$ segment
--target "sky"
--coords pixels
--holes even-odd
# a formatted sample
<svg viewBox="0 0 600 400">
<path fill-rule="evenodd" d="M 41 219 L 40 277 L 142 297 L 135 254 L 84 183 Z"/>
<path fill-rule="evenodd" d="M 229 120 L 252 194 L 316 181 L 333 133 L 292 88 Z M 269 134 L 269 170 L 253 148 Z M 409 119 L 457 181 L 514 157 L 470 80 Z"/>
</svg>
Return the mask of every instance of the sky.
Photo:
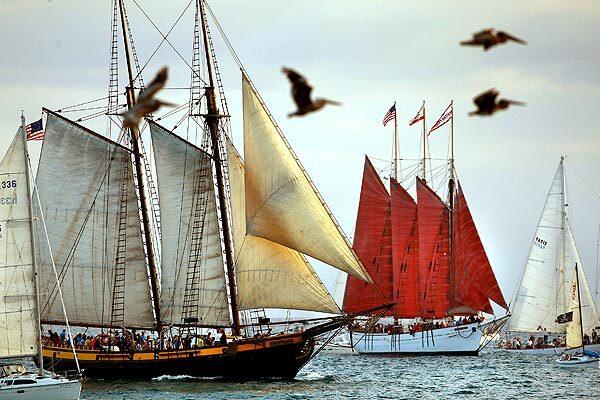
<svg viewBox="0 0 600 400">
<path fill-rule="evenodd" d="M 381 126 L 382 116 L 397 101 L 400 151 L 404 167 L 413 166 L 419 156 L 420 127 L 407 125 L 425 99 L 429 126 L 454 99 L 456 168 L 481 237 L 506 299 L 511 299 L 523 267 L 550 183 L 561 155 L 567 155 L 567 175 L 574 233 L 592 291 L 596 290 L 597 241 L 600 218 L 600 145 L 598 99 L 600 91 L 600 4 L 596 1 L 565 1 L 552 0 L 506 1 L 496 7 L 490 2 L 448 1 L 336 0 L 276 1 L 213 0 L 209 2 L 242 62 L 308 172 L 348 236 L 353 233 L 365 153 L 381 168 L 389 164 L 393 128 Z M 107 96 L 111 8 L 111 0 L 0 0 L 2 35 L 0 42 L 0 154 L 5 152 L 18 126 L 21 109 L 29 121 L 38 120 L 43 107 L 55 109 Z M 285 117 L 293 110 L 288 83 L 279 70 L 284 65 L 298 69 L 313 83 L 315 94 L 344 102 L 342 107 L 332 107 L 298 120 Z M 211 20 L 211 29 L 232 119 L 234 142 L 241 148 L 241 81 L 239 72 Z M 144 65 L 162 38 L 132 0 L 125 1 L 140 62 Z M 517 107 L 488 118 L 467 117 L 473 96 L 495 86 L 505 97 L 527 102 L 527 107 Z M 191 72 L 171 46 L 163 43 L 144 71 L 146 82 L 161 65 L 170 66 L 170 87 L 188 87 Z M 457 45 L 478 30 L 492 27 L 503 29 L 529 41 L 529 45 L 508 44 L 486 52 Z M 136 0 L 162 32 L 168 31 L 190 0 Z M 189 64 L 192 55 L 193 7 L 188 7 L 168 39 Z M 448 125 L 430 136 L 433 159 L 447 157 Z M 325 284 L 332 290 L 337 272 L 319 264 L 317 269 Z M 185 100 L 186 91 L 171 89 L 160 96 L 179 104 Z M 87 125 L 104 133 L 107 120 L 100 118 Z M 39 144 L 31 145 L 33 158 L 39 151 Z M 123 83 L 125 71 L 121 63 L 120 77 Z"/>
</svg>

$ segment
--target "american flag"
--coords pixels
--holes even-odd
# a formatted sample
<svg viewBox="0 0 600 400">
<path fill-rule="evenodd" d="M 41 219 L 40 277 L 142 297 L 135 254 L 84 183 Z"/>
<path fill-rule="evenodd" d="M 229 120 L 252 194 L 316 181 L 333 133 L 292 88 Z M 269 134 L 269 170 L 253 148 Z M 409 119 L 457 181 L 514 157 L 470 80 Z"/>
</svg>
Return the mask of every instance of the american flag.
<svg viewBox="0 0 600 400">
<path fill-rule="evenodd" d="M 414 118 L 409 121 L 409 126 L 411 126 L 420 121 L 425 119 L 425 111 L 424 113 L 425 108 L 425 104 L 423 101 L 423 104 L 419 110 L 418 111 Z"/>
<path fill-rule="evenodd" d="M 384 128 L 388 122 L 395 119 L 396 117 L 396 105 L 394 104 L 384 116 L 382 121 Z"/>
<path fill-rule="evenodd" d="M 25 127 L 27 140 L 43 140 L 44 138 L 45 131 L 44 131 L 42 123 L 42 119 L 39 120 L 34 122 L 30 124 Z"/>
<path fill-rule="evenodd" d="M 432 133 L 432 132 L 441 127 L 451 120 L 453 117 L 453 102 L 451 101 L 449 105 L 434 125 L 429 131 L 428 135 Z"/>
</svg>

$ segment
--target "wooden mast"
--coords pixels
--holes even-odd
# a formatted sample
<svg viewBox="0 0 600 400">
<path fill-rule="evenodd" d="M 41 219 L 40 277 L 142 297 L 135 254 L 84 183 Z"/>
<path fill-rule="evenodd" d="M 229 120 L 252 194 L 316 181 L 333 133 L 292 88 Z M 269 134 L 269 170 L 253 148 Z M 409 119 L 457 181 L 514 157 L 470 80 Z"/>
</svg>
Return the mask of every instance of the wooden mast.
<svg viewBox="0 0 600 400">
<path fill-rule="evenodd" d="M 398 126 L 397 121 L 397 115 L 396 102 L 394 102 L 394 108 L 395 112 L 394 119 L 394 126 L 393 143 L 393 147 L 392 154 L 393 152 L 392 173 L 392 177 L 398 182 L 398 163 L 399 155 L 397 131 Z"/>
<path fill-rule="evenodd" d="M 426 122 L 426 118 L 425 101 L 423 101 L 423 106 L 422 104 L 423 112 L 423 124 L 422 122 L 423 130 L 423 177 L 422 175 L 423 182 L 426 182 L 426 149 L 427 143 Z"/>
<path fill-rule="evenodd" d="M 37 334 L 37 351 L 39 363 L 38 364 L 38 374 L 43 377 L 43 373 L 42 340 L 42 332 L 39 297 L 39 287 L 37 261 L 35 250 L 36 246 L 35 241 L 33 217 L 33 203 L 29 163 L 29 158 L 25 120 L 23 113 L 21 114 L 21 129 L 25 167 L 25 171 L 27 194 L 30 238 L 31 252 L 33 271 L 33 275 L 35 307 L 35 311 Z"/>
<path fill-rule="evenodd" d="M 130 128 L 132 149 L 134 157 L 134 166 L 136 174 L 136 181 L 138 189 L 138 194 L 140 202 L 140 209 L 142 218 L 143 232 L 150 274 L 150 282 L 156 326 L 157 330 L 160 332 L 162 327 L 160 305 L 158 274 L 152 239 L 149 213 L 143 176 L 144 172 L 142 165 L 142 157 L 139 126 L 137 124 Z M 126 88 L 127 92 L 127 104 L 129 111 L 136 103 L 136 98 L 134 86 L 134 78 L 131 59 L 127 26 L 125 18 L 125 13 L 123 0 L 118 0 L 124 46 L 128 70 L 129 86 Z"/>
<path fill-rule="evenodd" d="M 237 302 L 237 290 L 236 286 L 231 233 L 230 228 L 226 197 L 225 182 L 220 151 L 220 144 L 219 121 L 220 116 L 216 101 L 210 46 L 206 24 L 206 19 L 203 0 L 197 0 L 199 4 L 207 69 L 209 80 L 209 85 L 206 89 L 207 107 L 207 113 L 204 117 L 210 133 L 212 148 L 212 156 L 215 168 L 218 196 L 220 217 L 222 224 L 225 255 L 232 319 L 232 333 L 236 336 L 240 336 L 240 321 Z"/>
</svg>

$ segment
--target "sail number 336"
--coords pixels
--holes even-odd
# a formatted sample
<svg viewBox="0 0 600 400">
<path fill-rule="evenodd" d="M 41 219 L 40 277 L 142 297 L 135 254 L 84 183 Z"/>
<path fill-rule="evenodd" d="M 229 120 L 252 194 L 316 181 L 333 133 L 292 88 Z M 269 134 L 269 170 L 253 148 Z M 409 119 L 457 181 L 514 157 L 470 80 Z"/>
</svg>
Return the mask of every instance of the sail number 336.
<svg viewBox="0 0 600 400">
<path fill-rule="evenodd" d="M 5 180 L 7 181 L 2 181 L 0 184 L 0 188 L 4 189 L 11 188 L 16 188 L 17 186 L 17 181 L 15 180 Z"/>
</svg>

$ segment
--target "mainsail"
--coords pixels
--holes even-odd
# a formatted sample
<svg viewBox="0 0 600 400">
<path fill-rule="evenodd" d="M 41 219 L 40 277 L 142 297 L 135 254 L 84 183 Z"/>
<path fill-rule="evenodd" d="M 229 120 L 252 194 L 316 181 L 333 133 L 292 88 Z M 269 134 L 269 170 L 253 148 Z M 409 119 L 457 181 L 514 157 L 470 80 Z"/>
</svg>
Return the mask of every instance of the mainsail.
<svg viewBox="0 0 600 400">
<path fill-rule="evenodd" d="M 226 139 L 229 180 L 231 191 L 231 208 L 236 264 L 236 278 L 239 309 L 270 308 L 279 308 L 318 311 L 330 313 L 339 313 L 339 308 L 306 259 L 301 253 L 266 239 L 248 234 L 246 230 L 245 170 L 243 161 L 229 139 Z"/>
<path fill-rule="evenodd" d="M 581 308 L 579 299 L 580 295 L 579 291 L 580 289 L 578 273 L 578 268 L 575 268 L 570 286 L 569 287 L 569 296 L 566 311 L 572 313 L 571 321 L 568 322 L 566 329 L 566 347 L 569 349 L 581 347 L 583 344 L 582 330 L 583 332 Z"/>
<path fill-rule="evenodd" d="M 150 128 L 155 160 L 161 218 L 161 322 L 167 324 L 179 324 L 192 321 L 200 325 L 228 326 L 230 321 L 223 260 L 216 205 L 211 158 L 207 153 L 178 137 L 155 123 L 150 123 Z"/>
<path fill-rule="evenodd" d="M 248 233 L 273 241 L 317 259 L 366 281 L 372 281 L 352 250 L 348 242 L 282 135 L 279 131 L 246 77 L 243 73 L 242 83 L 243 101 L 244 145 L 246 206 L 247 229 Z"/>
<path fill-rule="evenodd" d="M 34 274 L 35 274 L 32 256 L 30 205 L 27 192 L 27 182 L 26 161 L 23 134 L 20 128 L 0 164 L 0 358 L 29 356 L 36 355 L 38 351 L 37 346 L 39 335 L 37 318 Z"/>
<path fill-rule="evenodd" d="M 391 303 L 394 299 L 392 247 L 391 205 L 390 196 L 369 159 L 365 156 L 365 161 L 353 247 L 372 278 L 378 285 L 370 284 L 352 276 L 348 276 L 343 305 L 344 312 L 354 312 L 377 307 L 385 303 Z M 388 312 L 393 313 L 393 309 Z"/>
<path fill-rule="evenodd" d="M 40 201 L 43 206 L 52 250 L 61 282 L 67 314 L 74 325 L 152 327 L 154 323 L 140 224 L 139 214 L 129 150 L 70 121 L 47 110 L 47 117 L 45 137 L 40 158 L 36 180 Z M 42 320 L 50 323 L 63 320 L 63 315 L 48 248 L 40 244 L 39 248 Z M 120 304 L 120 312 L 114 313 L 115 304 Z"/>
<path fill-rule="evenodd" d="M 564 313 L 569 302 L 571 285 L 569 279 L 577 262 L 580 267 L 580 286 L 582 286 L 582 300 L 590 305 L 585 308 L 587 327 L 593 327 L 598 319 L 576 248 L 566 210 L 564 164 L 562 158 L 556 171 L 543 208 L 521 279 L 517 288 L 513 302 L 512 315 L 507 329 L 511 331 L 530 332 L 541 330 L 556 333 L 565 333 L 565 326 L 554 321 L 558 315 Z"/>
</svg>

